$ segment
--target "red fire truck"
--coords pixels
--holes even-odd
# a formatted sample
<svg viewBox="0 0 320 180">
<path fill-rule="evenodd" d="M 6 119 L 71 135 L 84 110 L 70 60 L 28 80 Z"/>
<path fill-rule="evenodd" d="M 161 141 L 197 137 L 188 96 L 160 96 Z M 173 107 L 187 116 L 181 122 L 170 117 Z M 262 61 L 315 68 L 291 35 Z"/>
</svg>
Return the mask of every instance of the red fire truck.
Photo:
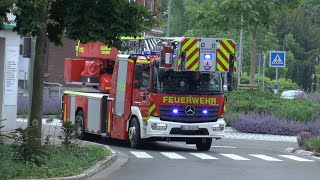
<svg viewBox="0 0 320 180">
<path fill-rule="evenodd" d="M 223 116 L 225 112 L 225 99 L 223 91 L 223 83 L 221 73 L 225 72 L 234 73 L 235 42 L 230 39 L 208 38 L 195 38 L 184 37 L 180 38 L 160 38 L 156 40 L 144 39 L 133 42 L 145 42 L 138 52 L 124 54 L 99 42 L 84 44 L 79 43 L 76 49 L 79 59 L 65 58 L 64 78 L 67 83 L 93 87 L 98 90 L 94 92 L 84 91 L 64 91 L 62 99 L 62 121 L 70 121 L 78 126 L 76 134 L 79 138 L 85 138 L 88 134 L 103 135 L 112 138 L 128 141 L 131 148 L 138 148 L 145 140 L 156 141 L 184 141 L 188 144 L 196 144 L 197 150 L 209 150 L 213 139 L 219 139 L 224 136 L 225 122 Z M 157 47 L 159 51 L 143 51 L 153 49 L 150 47 Z"/>
</svg>

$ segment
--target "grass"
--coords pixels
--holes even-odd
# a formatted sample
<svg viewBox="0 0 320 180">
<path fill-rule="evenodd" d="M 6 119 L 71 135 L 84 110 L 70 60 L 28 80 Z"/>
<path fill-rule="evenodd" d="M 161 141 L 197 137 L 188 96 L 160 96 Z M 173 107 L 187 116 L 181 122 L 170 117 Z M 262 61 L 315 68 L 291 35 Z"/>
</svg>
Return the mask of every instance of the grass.
<svg viewBox="0 0 320 180">
<path fill-rule="evenodd" d="M 68 149 L 64 146 L 49 146 L 48 149 L 50 149 L 50 157 L 48 157 L 43 165 L 37 166 L 32 163 L 23 163 L 13 160 L 14 153 L 12 148 L 8 145 L 4 144 L 0 144 L 0 179 L 27 178 L 42 178 L 63 177 L 76 175 L 81 173 L 93 166 L 93 165 L 111 155 L 111 152 L 105 148 L 100 146 L 83 146 L 75 148 Z"/>
<path fill-rule="evenodd" d="M 313 151 L 319 153 L 320 153 L 320 136 L 316 137 L 315 137 L 307 139 L 304 141 L 303 146 L 304 149 Z"/>
</svg>

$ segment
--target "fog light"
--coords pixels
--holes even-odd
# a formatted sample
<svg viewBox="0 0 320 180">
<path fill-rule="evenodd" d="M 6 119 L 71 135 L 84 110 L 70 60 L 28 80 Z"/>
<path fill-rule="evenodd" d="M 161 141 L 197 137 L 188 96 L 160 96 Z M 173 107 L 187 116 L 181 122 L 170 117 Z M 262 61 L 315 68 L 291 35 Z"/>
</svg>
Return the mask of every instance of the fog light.
<svg viewBox="0 0 320 180">
<path fill-rule="evenodd" d="M 163 123 L 152 123 L 151 125 L 151 129 L 154 130 L 165 131 L 167 129 L 167 125 Z"/>
<path fill-rule="evenodd" d="M 214 124 L 216 125 L 212 125 L 211 129 L 212 127 L 212 131 L 223 131 L 224 129 L 224 125 L 222 124 Z"/>
</svg>

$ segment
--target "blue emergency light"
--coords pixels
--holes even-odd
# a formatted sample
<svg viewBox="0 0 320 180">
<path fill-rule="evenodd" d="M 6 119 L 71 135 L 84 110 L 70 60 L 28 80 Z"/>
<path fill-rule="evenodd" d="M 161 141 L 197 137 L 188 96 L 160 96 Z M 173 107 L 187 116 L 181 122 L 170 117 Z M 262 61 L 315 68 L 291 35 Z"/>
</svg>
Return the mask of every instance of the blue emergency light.
<svg viewBox="0 0 320 180">
<path fill-rule="evenodd" d="M 156 55 L 156 52 L 148 51 L 144 51 L 143 50 L 142 55 Z"/>
<path fill-rule="evenodd" d="M 204 59 L 212 59 L 212 54 L 204 54 Z"/>
</svg>

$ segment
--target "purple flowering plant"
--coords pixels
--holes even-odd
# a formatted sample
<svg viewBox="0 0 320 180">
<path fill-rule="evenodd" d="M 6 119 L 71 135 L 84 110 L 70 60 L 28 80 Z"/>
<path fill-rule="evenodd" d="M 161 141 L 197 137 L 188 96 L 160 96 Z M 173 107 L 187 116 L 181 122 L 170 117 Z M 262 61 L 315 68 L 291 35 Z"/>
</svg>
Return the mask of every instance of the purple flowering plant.
<svg viewBox="0 0 320 180">
<path fill-rule="evenodd" d="M 59 98 L 57 97 L 50 97 L 46 96 L 44 97 L 43 98 L 43 114 L 46 115 L 56 115 L 60 113 L 61 107 L 61 102 Z M 17 114 L 19 115 L 23 115 L 28 113 L 29 107 L 29 98 L 20 96 L 19 98 L 18 96 L 17 109 Z"/>
</svg>

